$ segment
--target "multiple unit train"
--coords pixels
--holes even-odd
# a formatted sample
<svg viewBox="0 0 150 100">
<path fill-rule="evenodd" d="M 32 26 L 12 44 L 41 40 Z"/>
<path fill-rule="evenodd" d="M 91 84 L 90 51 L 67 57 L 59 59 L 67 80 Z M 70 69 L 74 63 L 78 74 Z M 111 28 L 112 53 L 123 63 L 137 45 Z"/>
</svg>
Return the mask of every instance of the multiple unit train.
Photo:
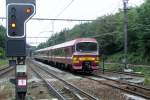
<svg viewBox="0 0 150 100">
<path fill-rule="evenodd" d="M 60 44 L 45 48 L 38 50 L 35 51 L 33 55 L 34 55 L 34 59 L 47 63 L 48 63 L 53 66 L 56 66 L 63 69 L 67 69 L 66 68 L 72 71 L 79 71 L 89 73 L 93 72 L 93 71 L 98 69 L 99 63 L 99 53 L 98 42 L 93 38 L 77 38 L 77 39 L 66 42 Z"/>
</svg>

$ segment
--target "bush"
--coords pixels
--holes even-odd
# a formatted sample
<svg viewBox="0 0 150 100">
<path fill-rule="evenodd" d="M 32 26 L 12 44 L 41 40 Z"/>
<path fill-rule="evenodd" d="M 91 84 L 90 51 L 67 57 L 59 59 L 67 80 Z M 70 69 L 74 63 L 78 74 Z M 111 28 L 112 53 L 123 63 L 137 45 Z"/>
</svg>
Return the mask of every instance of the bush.
<svg viewBox="0 0 150 100">
<path fill-rule="evenodd" d="M 146 85 L 150 86 L 150 78 L 149 77 L 145 77 L 144 81 L 144 85 Z"/>
<path fill-rule="evenodd" d="M 116 71 L 122 71 L 124 68 L 124 66 L 120 64 L 105 64 L 105 69 Z"/>
<path fill-rule="evenodd" d="M 0 58 L 5 58 L 5 53 L 4 49 L 0 47 Z"/>
</svg>

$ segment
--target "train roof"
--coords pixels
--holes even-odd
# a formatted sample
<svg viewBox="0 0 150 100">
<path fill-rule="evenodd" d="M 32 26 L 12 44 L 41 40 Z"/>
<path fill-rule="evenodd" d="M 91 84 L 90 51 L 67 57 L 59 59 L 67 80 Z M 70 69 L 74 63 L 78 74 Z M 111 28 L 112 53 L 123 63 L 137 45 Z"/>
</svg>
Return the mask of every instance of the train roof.
<svg viewBox="0 0 150 100">
<path fill-rule="evenodd" d="M 77 43 L 80 42 L 96 42 L 97 43 L 96 39 L 92 38 L 79 38 L 66 42 L 59 44 L 49 47 L 37 50 L 34 52 L 39 52 L 46 51 L 59 48 L 67 47 L 72 46 Z"/>
</svg>

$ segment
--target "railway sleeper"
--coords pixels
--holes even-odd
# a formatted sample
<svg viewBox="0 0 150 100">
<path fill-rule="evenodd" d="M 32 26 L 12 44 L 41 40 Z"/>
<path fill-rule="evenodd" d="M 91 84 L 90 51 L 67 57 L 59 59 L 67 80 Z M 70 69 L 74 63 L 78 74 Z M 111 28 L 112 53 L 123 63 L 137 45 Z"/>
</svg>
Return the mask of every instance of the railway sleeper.
<svg viewBox="0 0 150 100">
<path fill-rule="evenodd" d="M 125 90 L 137 91 L 137 88 L 126 85 L 120 85 L 120 88 L 127 89 Z"/>
<path fill-rule="evenodd" d="M 126 86 L 126 89 L 132 90 L 133 91 L 137 91 L 137 88 L 128 86 Z"/>
<path fill-rule="evenodd" d="M 74 90 L 69 88 L 70 87 L 64 86 L 64 90 L 65 90 L 73 95 L 75 99 L 76 98 L 78 100 L 85 100 L 88 99 L 83 97 Z"/>
</svg>

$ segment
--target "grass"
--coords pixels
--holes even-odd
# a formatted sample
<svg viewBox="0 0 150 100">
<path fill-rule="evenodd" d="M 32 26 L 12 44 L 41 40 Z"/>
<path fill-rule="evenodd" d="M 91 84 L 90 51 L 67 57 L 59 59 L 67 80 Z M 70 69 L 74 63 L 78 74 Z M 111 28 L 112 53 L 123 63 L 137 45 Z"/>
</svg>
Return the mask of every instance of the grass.
<svg viewBox="0 0 150 100">
<path fill-rule="evenodd" d="M 136 72 L 141 72 L 144 76 L 144 85 L 146 85 L 150 86 L 150 68 L 144 67 L 145 66 L 141 67 L 132 67 L 132 69 Z"/>
<path fill-rule="evenodd" d="M 4 59 L 0 59 L 0 68 L 3 66 L 8 64 L 8 60 Z"/>
<path fill-rule="evenodd" d="M 145 65 L 150 65 L 150 61 L 149 63 L 150 57 L 147 57 L 145 56 L 141 53 L 128 53 L 127 57 L 129 65 L 130 64 L 134 64 L 134 66 L 130 65 L 131 66 L 127 66 L 134 71 L 132 72 L 142 72 L 140 73 L 144 74 L 144 79 L 145 77 L 144 83 L 145 85 L 149 85 L 150 87 L 150 68 L 146 67 L 148 66 L 143 66 Z M 123 52 L 121 52 L 108 56 L 105 57 L 105 62 L 111 62 L 115 64 L 105 64 L 105 68 L 111 70 L 119 71 L 123 70 L 124 66 L 125 65 L 121 64 L 123 59 L 124 59 L 124 57 Z M 142 66 L 135 66 L 137 65 L 142 65 Z"/>
<path fill-rule="evenodd" d="M 150 86 L 150 77 L 145 77 L 144 81 L 144 85 Z"/>
<path fill-rule="evenodd" d="M 116 71 L 122 71 L 124 67 L 120 64 L 109 64 L 105 63 L 104 66 L 105 69 Z"/>
<path fill-rule="evenodd" d="M 144 85 L 150 86 L 150 68 L 145 66 L 139 66 L 141 67 L 137 66 L 130 66 L 128 67 L 134 71 L 132 72 L 142 72 L 140 73 L 144 75 Z M 115 71 L 123 71 L 124 67 L 124 65 L 123 64 L 113 63 L 109 64 L 111 63 L 105 63 L 104 66 L 105 69 Z"/>
<path fill-rule="evenodd" d="M 133 64 L 146 64 L 144 65 L 150 64 L 149 62 L 150 58 L 150 57 L 146 57 L 142 54 L 138 53 L 128 53 L 127 58 L 128 59 L 128 63 Z M 109 62 L 117 62 L 122 63 L 122 62 L 124 58 L 124 53 L 122 52 L 117 53 L 109 56 L 104 57 L 107 59 L 104 61 Z"/>
</svg>

